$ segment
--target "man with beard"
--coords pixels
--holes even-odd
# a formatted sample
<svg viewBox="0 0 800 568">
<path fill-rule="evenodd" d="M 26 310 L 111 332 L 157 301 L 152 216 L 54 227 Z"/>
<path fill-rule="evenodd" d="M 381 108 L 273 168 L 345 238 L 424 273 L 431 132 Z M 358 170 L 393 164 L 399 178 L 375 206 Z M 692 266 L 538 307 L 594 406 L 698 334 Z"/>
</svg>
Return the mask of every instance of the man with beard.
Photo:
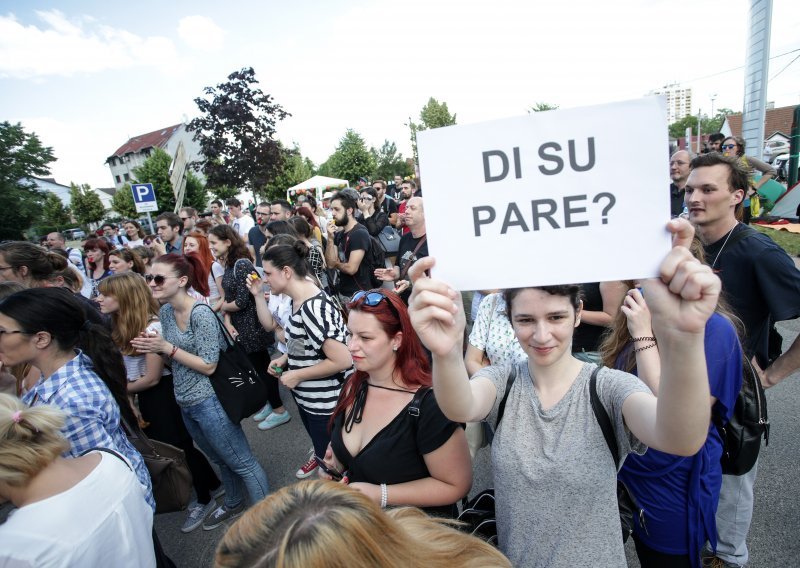
<svg viewBox="0 0 800 568">
<path fill-rule="evenodd" d="M 255 265 L 262 268 L 262 259 L 261 248 L 267 243 L 266 230 L 266 225 L 270 222 L 271 206 L 269 202 L 260 202 L 257 206 L 255 211 L 256 217 L 256 225 L 248 231 L 248 247 L 255 256 Z"/>
<path fill-rule="evenodd" d="M 408 201 L 415 195 L 416 189 L 416 185 L 414 181 L 410 180 L 404 180 L 401 186 L 401 192 L 400 194 L 401 200 L 398 206 L 398 212 L 396 228 L 404 235 L 410 232 L 409 228 L 405 226 L 405 212 Z"/>
<path fill-rule="evenodd" d="M 369 250 L 371 245 L 370 235 L 365 227 L 356 221 L 355 214 L 357 207 L 356 201 L 346 193 L 338 192 L 331 200 L 331 208 L 334 223 L 328 223 L 328 240 L 325 252 L 325 259 L 329 268 L 337 270 L 339 275 L 337 291 L 343 304 L 349 301 L 351 296 L 358 290 L 368 290 L 372 288 L 370 273 L 371 268 L 365 260 L 365 256 Z"/>
<path fill-rule="evenodd" d="M 398 206 L 396 201 L 391 197 L 386 194 L 387 190 L 387 185 L 385 181 L 380 179 L 373 181 L 372 186 L 376 192 L 378 197 L 375 206 L 376 211 L 381 211 L 385 212 L 389 219 L 389 223 L 393 226 L 395 226 L 397 222 L 398 212 Z"/>
</svg>

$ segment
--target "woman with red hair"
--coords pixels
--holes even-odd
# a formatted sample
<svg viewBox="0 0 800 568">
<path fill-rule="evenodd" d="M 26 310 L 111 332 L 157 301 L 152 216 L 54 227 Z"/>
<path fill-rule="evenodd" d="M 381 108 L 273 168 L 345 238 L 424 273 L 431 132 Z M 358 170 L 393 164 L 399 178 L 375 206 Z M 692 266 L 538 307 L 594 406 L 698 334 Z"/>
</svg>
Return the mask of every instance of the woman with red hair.
<svg viewBox="0 0 800 568">
<path fill-rule="evenodd" d="M 215 260 L 210 248 L 209 242 L 207 236 L 201 232 L 195 230 L 183 239 L 183 254 L 191 253 L 195 254 L 200 258 L 203 269 L 203 277 L 207 279 L 209 291 L 208 302 L 214 311 L 219 311 L 223 302 L 221 290 L 222 290 L 222 278 L 224 274 L 224 269 L 220 263 Z"/>
<path fill-rule="evenodd" d="M 460 425 L 447 419 L 438 406 L 433 392 L 429 360 L 410 322 L 406 306 L 396 294 L 377 289 L 357 292 L 347 306 L 349 310 L 348 327 L 352 335 L 348 344 L 356 369 L 345 385 L 332 417 L 331 451 L 326 454 L 326 464 L 341 473 L 345 472 L 351 486 L 361 491 L 381 506 L 416 506 L 436 515 L 454 516 L 456 502 L 467 494 L 472 484 L 472 468 L 466 437 Z"/>
</svg>

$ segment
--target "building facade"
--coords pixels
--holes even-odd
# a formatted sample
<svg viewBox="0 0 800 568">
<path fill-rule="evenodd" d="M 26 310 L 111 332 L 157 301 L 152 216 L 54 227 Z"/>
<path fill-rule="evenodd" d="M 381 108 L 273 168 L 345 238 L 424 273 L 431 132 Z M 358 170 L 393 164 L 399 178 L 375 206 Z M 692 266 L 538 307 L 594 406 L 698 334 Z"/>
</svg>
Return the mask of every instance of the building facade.
<svg viewBox="0 0 800 568">
<path fill-rule="evenodd" d="M 672 124 L 688 116 L 692 115 L 692 88 L 682 88 L 678 83 L 673 83 L 652 91 L 651 90 L 650 95 L 666 95 L 667 101 L 668 123 Z"/>
</svg>

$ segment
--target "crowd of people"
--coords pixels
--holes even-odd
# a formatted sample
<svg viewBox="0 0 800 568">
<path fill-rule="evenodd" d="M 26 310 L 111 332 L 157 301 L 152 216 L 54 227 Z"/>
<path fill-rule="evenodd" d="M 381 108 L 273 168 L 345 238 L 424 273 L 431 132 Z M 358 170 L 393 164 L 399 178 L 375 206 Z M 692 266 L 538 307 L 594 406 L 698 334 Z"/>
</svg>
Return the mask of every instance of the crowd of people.
<svg viewBox="0 0 800 568">
<path fill-rule="evenodd" d="M 0 559 L 40 566 L 102 565 L 171 566 L 152 524 L 157 504 L 149 471 L 129 438 L 138 431 L 184 450 L 194 489 L 181 530 L 228 528 L 215 557 L 216 566 L 397 565 L 537 566 L 626 565 L 618 518 L 617 481 L 629 488 L 645 514 L 634 518 L 633 539 L 642 566 L 745 566 L 756 467 L 740 476 L 724 475 L 720 462 L 725 443 L 711 416 L 729 421 L 742 385 L 743 360 L 752 360 L 765 387 L 775 385 L 800 367 L 800 343 L 783 354 L 776 350 L 773 323 L 800 316 L 800 273 L 782 249 L 741 222 L 745 201 L 757 188 L 751 169 L 760 167 L 724 139 L 720 149 L 695 157 L 682 150 L 670 157 L 673 248 L 661 264 L 661 278 L 637 282 L 601 282 L 474 292 L 474 305 L 465 311 L 460 293 L 430 275 L 436 260 L 428 256 L 424 200 L 415 180 L 360 182 L 356 188 L 258 203 L 251 211 L 236 199 L 214 200 L 204 216 L 190 207 L 156 216 L 157 234 L 147 235 L 136 220 L 106 224 L 77 250 L 54 232 L 39 245 L 27 242 L 0 242 L 0 495 L 15 507 L 0 528 Z M 264 404 L 252 417 L 265 432 L 299 418 L 308 437 L 296 442 L 311 449 L 293 474 L 304 481 L 274 492 L 241 424 L 231 420 L 211 383 L 228 331 L 236 339 L 266 388 Z M 495 426 L 491 453 L 499 551 L 452 522 L 472 488 L 474 453 L 465 431 L 483 422 Z M 611 420 L 618 456 L 615 463 L 592 405 L 594 391 Z M 74 523 L 74 503 L 91 502 Z M 382 248 L 386 234 L 400 241 L 395 248 Z"/>
</svg>

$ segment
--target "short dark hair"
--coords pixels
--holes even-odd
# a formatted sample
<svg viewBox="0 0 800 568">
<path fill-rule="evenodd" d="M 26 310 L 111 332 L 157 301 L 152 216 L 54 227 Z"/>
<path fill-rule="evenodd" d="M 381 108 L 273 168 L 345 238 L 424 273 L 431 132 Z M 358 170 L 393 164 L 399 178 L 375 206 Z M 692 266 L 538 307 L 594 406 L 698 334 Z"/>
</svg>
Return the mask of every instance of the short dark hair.
<svg viewBox="0 0 800 568">
<path fill-rule="evenodd" d="M 401 185 L 405 184 L 409 184 L 412 188 L 412 189 L 416 189 L 417 187 L 416 183 L 412 180 L 408 179 L 410 180 L 403 180 L 401 184 Z"/>
<path fill-rule="evenodd" d="M 360 195 L 361 194 L 366 193 L 371 196 L 376 201 L 378 197 L 377 192 L 373 187 L 369 186 L 365 186 L 359 190 Z"/>
<path fill-rule="evenodd" d="M 155 219 L 156 223 L 162 220 L 167 222 L 168 226 L 176 228 L 182 228 L 183 222 L 181 218 L 176 214 L 172 212 L 165 212 L 158 215 Z"/>
<path fill-rule="evenodd" d="M 727 137 L 722 133 L 714 133 L 709 136 L 708 141 L 710 142 L 723 141 Z"/>
<path fill-rule="evenodd" d="M 276 199 L 276 200 L 271 201 L 270 206 L 279 205 L 282 209 L 284 211 L 290 211 L 292 210 L 292 206 L 287 200 L 283 199 Z"/>
<path fill-rule="evenodd" d="M 567 284 L 563 285 L 539 286 L 507 289 L 503 293 L 503 297 L 506 304 L 506 314 L 509 320 L 512 321 L 512 302 L 517 295 L 524 290 L 529 289 L 534 289 L 541 290 L 551 295 L 567 297 L 576 313 L 580 308 L 583 297 L 582 287 L 578 284 Z"/>
<path fill-rule="evenodd" d="M 216 199 L 212 201 L 211 204 L 215 204 L 221 207 L 223 206 L 222 200 Z"/>
<path fill-rule="evenodd" d="M 257 204 L 257 207 L 268 207 L 270 206 L 270 202 L 266 201 L 262 201 Z"/>
<path fill-rule="evenodd" d="M 705 154 L 695 157 L 690 164 L 690 169 L 694 169 L 704 167 L 709 167 L 717 165 L 723 165 L 728 167 L 729 173 L 728 181 L 731 193 L 739 189 L 746 191 L 750 184 L 749 177 L 749 173 L 737 158 L 725 156 L 716 152 Z"/>
<path fill-rule="evenodd" d="M 357 210 L 357 204 L 355 200 L 346 193 L 340 191 L 333 195 L 330 201 L 332 202 L 338 200 L 342 206 L 345 210 L 350 209 Z"/>
<path fill-rule="evenodd" d="M 380 184 L 383 190 L 387 188 L 387 183 L 385 180 L 381 179 L 377 179 L 372 182 L 372 184 L 373 188 L 375 184 Z"/>
<path fill-rule="evenodd" d="M 241 207 L 241 202 L 236 198 L 230 198 L 226 199 L 225 204 L 228 206 Z"/>
<path fill-rule="evenodd" d="M 105 222 L 101 227 L 102 228 L 109 227 L 113 229 L 117 229 L 117 226 L 113 223 L 109 222 Z"/>
<path fill-rule="evenodd" d="M 182 212 L 186 213 L 191 217 L 197 216 L 197 211 L 195 208 L 187 206 L 188 207 L 183 207 L 179 210 Z"/>
</svg>

